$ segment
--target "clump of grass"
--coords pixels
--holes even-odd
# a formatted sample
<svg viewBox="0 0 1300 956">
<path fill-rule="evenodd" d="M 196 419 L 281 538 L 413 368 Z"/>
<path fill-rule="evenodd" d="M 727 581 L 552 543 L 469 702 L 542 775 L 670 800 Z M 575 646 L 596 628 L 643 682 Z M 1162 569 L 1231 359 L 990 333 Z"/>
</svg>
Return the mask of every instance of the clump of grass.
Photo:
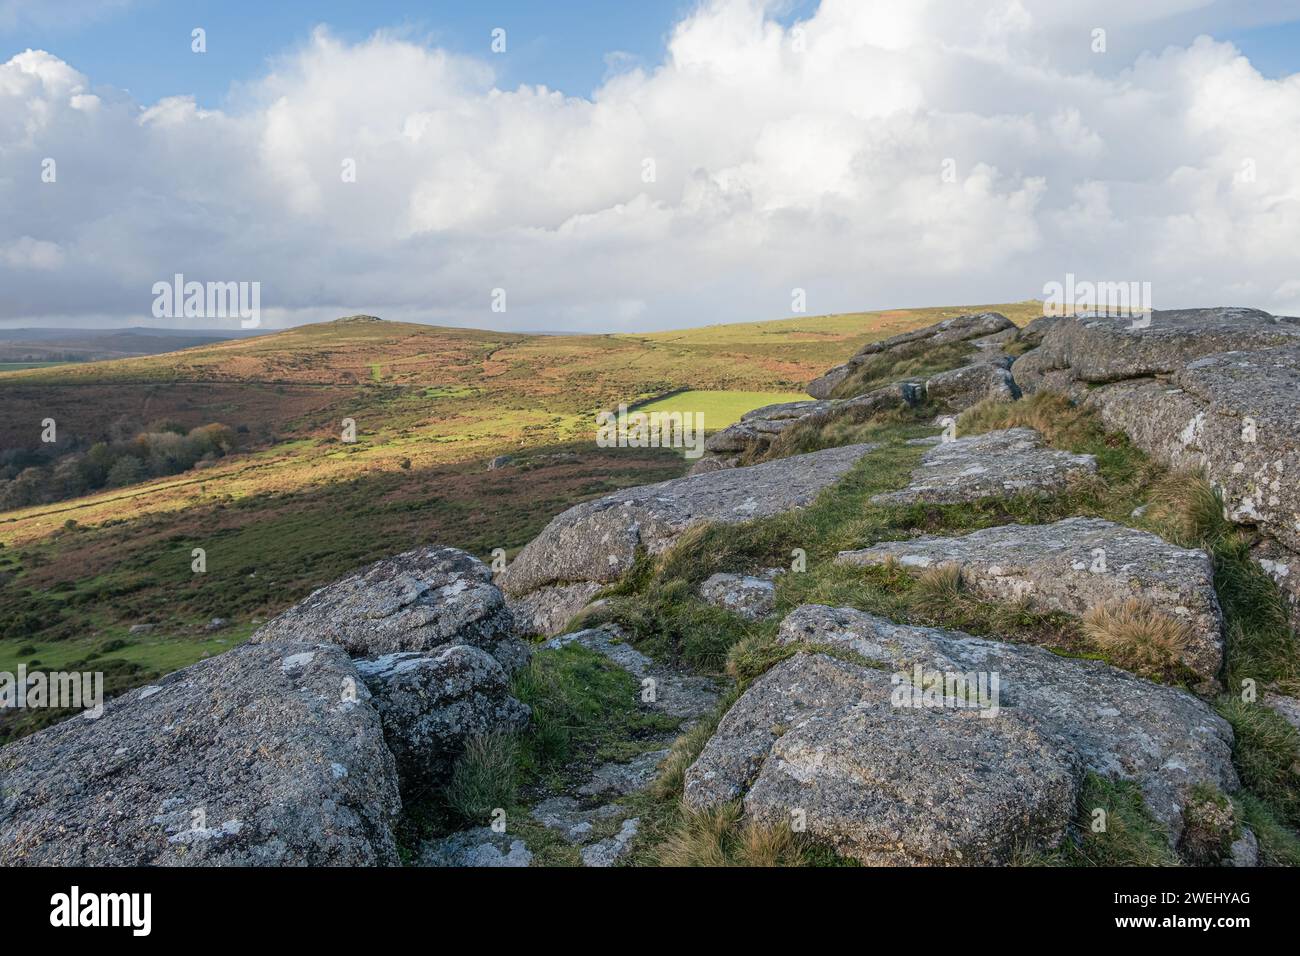
<svg viewBox="0 0 1300 956">
<path fill-rule="evenodd" d="M 1184 828 L 1179 841 L 1179 851 L 1186 863 L 1195 866 L 1219 865 L 1229 854 L 1232 843 L 1241 835 L 1234 806 L 1217 788 L 1204 783 L 1194 786 L 1183 809 Z"/>
<path fill-rule="evenodd" d="M 1235 527 L 1227 520 L 1221 495 L 1200 472 L 1182 471 L 1167 475 L 1153 485 L 1146 518 L 1148 523 L 1159 528 L 1163 537 L 1179 546 L 1212 549 L 1216 543 L 1235 535 Z"/>
<path fill-rule="evenodd" d="M 1171 848 L 1166 833 L 1146 810 L 1139 785 L 1131 781 L 1114 781 L 1090 772 L 1085 778 L 1076 807 L 1076 814 L 1062 847 L 1050 851 L 1022 853 L 1017 861 L 1021 865 L 1079 866 L 1177 866 L 1180 860 Z"/>
<path fill-rule="evenodd" d="M 1283 822 L 1292 827 L 1300 826 L 1300 734 L 1286 720 L 1264 705 L 1244 702 L 1239 697 L 1227 696 L 1217 702 L 1216 711 L 1232 725 L 1235 737 L 1234 763 L 1244 785 L 1276 812 Z"/>
<path fill-rule="evenodd" d="M 1040 432 L 1049 444 L 1060 446 L 1083 445 L 1094 439 L 1098 425 L 1092 409 L 1072 403 L 1066 395 L 1050 391 L 1040 391 L 1016 401 L 988 399 L 964 411 L 958 418 L 957 427 L 958 436 L 1027 426 Z"/>
<path fill-rule="evenodd" d="M 445 799 L 449 807 L 465 822 L 485 826 L 496 809 L 510 807 L 515 801 L 517 786 L 516 762 L 518 745 L 513 735 L 499 731 L 472 737 L 466 742 L 465 749 L 456 762 L 451 778 L 445 790 Z"/>
<path fill-rule="evenodd" d="M 931 422 L 939 410 L 931 403 L 912 406 L 902 403 L 900 394 L 898 404 L 892 408 L 874 409 L 864 405 L 833 408 L 808 417 L 791 426 L 774 438 L 766 449 L 742 457 L 742 465 L 799 455 L 828 448 L 876 440 L 884 431 L 900 426 Z"/>
<path fill-rule="evenodd" d="M 917 578 L 909 593 L 909 603 L 913 610 L 921 614 L 934 617 L 942 617 L 966 598 L 961 568 L 956 563 L 945 563 L 924 570 Z"/>
<path fill-rule="evenodd" d="M 1146 601 L 1135 597 L 1119 602 L 1109 602 L 1093 607 L 1083 616 L 1083 634 L 1110 661 L 1115 665 L 1152 680 L 1168 682 L 1178 679 L 1186 669 L 1179 661 L 1193 640 L 1192 630 L 1187 623 L 1162 612 Z"/>
<path fill-rule="evenodd" d="M 767 826 L 745 818 L 739 803 L 730 803 L 697 812 L 682 805 L 678 822 L 666 838 L 656 849 L 656 858 L 660 865 L 680 867 L 724 867 L 733 866 L 756 867 L 798 866 L 806 864 L 804 843 L 787 825 Z"/>
</svg>

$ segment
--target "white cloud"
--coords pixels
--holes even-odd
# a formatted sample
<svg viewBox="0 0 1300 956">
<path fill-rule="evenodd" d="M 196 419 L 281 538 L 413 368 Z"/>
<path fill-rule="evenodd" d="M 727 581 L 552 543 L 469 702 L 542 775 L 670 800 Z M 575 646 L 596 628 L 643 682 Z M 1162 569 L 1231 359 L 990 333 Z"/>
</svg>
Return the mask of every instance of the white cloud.
<svg viewBox="0 0 1300 956">
<path fill-rule="evenodd" d="M 676 26 L 664 64 L 652 68 L 624 63 L 589 100 L 538 87 L 496 88 L 491 60 L 462 57 L 383 33 L 351 45 L 323 31 L 280 59 L 226 111 L 201 108 L 188 96 L 143 105 L 94 82 L 51 54 L 29 51 L 0 66 L 0 250 L 0 321 L 67 320 L 82 316 L 148 317 L 152 283 L 180 272 L 195 280 L 260 280 L 265 312 L 285 325 L 366 310 L 389 318 L 524 329 L 665 327 L 785 315 L 794 286 L 807 289 L 809 311 L 1026 299 L 1069 271 L 1088 278 L 1152 280 L 1157 306 L 1236 303 L 1300 312 L 1293 261 L 1300 224 L 1300 77 L 1267 80 L 1228 44 L 1185 37 L 1190 24 L 1217 29 L 1240 24 L 1223 5 L 1187 0 L 1069 4 L 1056 0 L 826 0 L 809 20 L 783 29 L 759 0 L 714 0 Z M 1107 29 L 1108 53 L 1094 55 L 1088 46 L 1094 26 Z M 507 288 L 509 313 L 490 312 L 491 291 Z M 57 160 L 57 183 L 41 183 L 41 161 Z M 26 242 L 54 250 L 34 269 Z"/>
</svg>

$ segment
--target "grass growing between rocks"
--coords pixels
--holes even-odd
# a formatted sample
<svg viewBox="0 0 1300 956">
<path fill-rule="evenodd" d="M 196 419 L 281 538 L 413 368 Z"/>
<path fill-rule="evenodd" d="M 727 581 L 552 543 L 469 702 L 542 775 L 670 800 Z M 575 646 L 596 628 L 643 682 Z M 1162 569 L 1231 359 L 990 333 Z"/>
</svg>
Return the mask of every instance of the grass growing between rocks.
<svg viewBox="0 0 1300 956">
<path fill-rule="evenodd" d="M 1075 817 L 1061 846 L 1051 851 L 1024 854 L 1017 862 L 1029 866 L 1177 866 L 1181 862 L 1169 845 L 1166 834 L 1147 812 L 1138 785 L 1128 781 L 1113 781 L 1091 773 L 1086 776 L 1078 799 Z"/>
<path fill-rule="evenodd" d="M 966 365 L 974 358 L 979 350 L 968 341 L 954 342 L 935 347 L 922 340 L 915 343 L 896 347 L 887 352 L 879 352 L 866 356 L 850 375 L 831 392 L 831 397 L 841 399 L 853 398 L 880 387 L 904 380 L 924 380 L 934 375 Z"/>
<path fill-rule="evenodd" d="M 789 454 L 854 440 L 882 445 L 806 509 L 748 523 L 694 528 L 663 556 L 641 558 L 625 580 L 604 592 L 609 601 L 586 622 L 616 621 L 643 652 L 705 671 L 725 671 L 738 681 L 733 699 L 763 672 L 796 651 L 776 645 L 777 620 L 802 603 L 852 607 L 904 623 L 943 627 L 1004 640 L 1039 644 L 1068 655 L 1096 657 L 1161 678 L 1177 680 L 1158 660 L 1135 659 L 1124 641 L 1099 641 L 1078 618 L 1040 613 L 1023 604 L 983 601 L 966 592 L 959 574 L 945 568 L 915 575 L 896 565 L 857 567 L 834 564 L 836 553 L 921 534 L 957 534 L 1003 524 L 1045 524 L 1073 516 L 1100 517 L 1154 531 L 1177 545 L 1204 548 L 1212 555 L 1229 638 L 1225 682 L 1234 689 L 1249 676 L 1261 688 L 1295 689 L 1297 670 L 1295 648 L 1275 585 L 1249 556 L 1250 537 L 1222 518 L 1222 505 L 1202 481 L 1168 473 L 1121 434 L 1106 431 L 1092 409 L 1075 407 L 1063 397 L 1043 392 L 1015 403 L 982 403 L 959 418 L 958 435 L 1019 426 L 1036 428 L 1052 447 L 1097 456 L 1098 474 L 1053 497 L 1020 496 L 955 505 L 876 506 L 871 496 L 904 486 L 924 449 L 907 441 L 935 434 L 917 413 L 890 412 L 853 425 L 845 434 L 803 436 Z M 1234 758 L 1245 789 L 1234 796 L 1239 818 L 1255 831 L 1265 863 L 1293 864 L 1300 844 L 1294 829 L 1300 819 L 1300 764 L 1295 731 L 1266 707 L 1225 698 L 1215 705 L 1237 732 Z M 701 816 L 679 806 L 683 775 L 711 736 L 717 720 L 703 722 L 676 743 L 651 794 L 637 797 L 645 826 L 632 861 L 744 865 L 749 845 L 742 820 L 725 809 Z M 1088 777 L 1068 844 L 1023 862 L 1051 865 L 1176 865 L 1179 861 L 1133 785 Z M 747 621 L 697 600 L 698 585 L 716 571 L 751 572 L 768 567 L 791 570 L 777 578 L 777 613 L 766 622 Z M 758 843 L 782 848 L 790 861 L 808 861 L 770 834 Z M 1092 810 L 1106 810 L 1107 830 L 1092 831 Z"/>
<path fill-rule="evenodd" d="M 917 577 L 897 566 L 851 567 L 834 564 L 837 553 L 921 534 L 955 534 L 1008 523 L 1042 524 L 1081 514 L 1129 520 L 1160 470 L 1122 436 L 1106 433 L 1091 411 L 1075 409 L 1061 398 L 1035 398 L 1021 402 L 982 404 L 959 433 L 1026 424 L 1043 428 L 1046 436 L 1075 451 L 1097 455 L 1100 475 L 1053 497 L 1018 496 L 956 505 L 874 505 L 871 496 L 904 486 L 926 447 L 907 442 L 935 435 L 926 411 L 889 412 L 857 425 L 851 440 L 881 445 L 808 508 L 738 525 L 699 526 L 686 533 L 664 556 L 642 558 L 623 581 L 604 592 L 609 601 L 586 622 L 616 621 L 643 652 L 714 674 L 723 670 L 746 681 L 793 652 L 775 646 L 776 623 L 748 621 L 698 600 L 698 586 L 712 573 L 802 568 L 778 577 L 776 621 L 802 603 L 851 607 L 901 622 L 960 630 L 977 635 L 1046 646 L 1067 655 L 1105 657 L 1071 615 L 1039 612 L 1024 603 L 987 601 L 965 591 L 957 573 L 937 570 Z"/>
<path fill-rule="evenodd" d="M 1226 693 L 1215 701 L 1215 710 L 1232 725 L 1234 733 L 1234 763 L 1246 791 L 1238 796 L 1247 822 L 1257 836 L 1263 861 L 1281 865 L 1298 865 L 1300 854 L 1300 733 L 1259 700 L 1268 689 L 1294 696 L 1300 689 L 1300 652 L 1275 583 L 1250 555 L 1253 535 L 1226 520 L 1222 499 L 1204 477 L 1195 473 L 1173 473 L 1155 487 L 1144 524 L 1180 546 L 1204 548 L 1214 562 L 1215 586 L 1224 616 L 1227 645 L 1224 678 Z"/>
<path fill-rule="evenodd" d="M 513 676 L 511 694 L 533 710 L 528 730 L 517 734 L 494 733 L 471 739 L 454 765 L 450 781 L 438 791 L 423 795 L 404 794 L 405 814 L 397 839 L 405 860 L 415 859 L 421 843 L 469 826 L 488 826 L 497 808 L 506 811 L 507 832 L 526 841 L 538 864 L 579 865 L 578 851 L 562 841 L 558 835 L 532 819 L 527 808 L 542 794 L 572 790 L 600 764 L 612 761 L 623 762 L 657 746 L 680 726 L 678 719 L 639 709 L 640 685 L 633 676 L 593 651 L 571 643 L 556 650 L 537 650 L 530 664 Z"/>
<path fill-rule="evenodd" d="M 576 783 L 597 766 L 610 761 L 623 762 L 659 745 L 655 742 L 676 730 L 681 721 L 666 715 L 643 710 L 640 705 L 641 686 L 635 677 L 597 653 L 572 643 L 558 649 L 537 652 L 529 666 L 514 677 L 512 695 L 533 709 L 532 729 L 522 737 L 518 764 L 524 787 L 531 790 L 559 790 Z"/>
</svg>

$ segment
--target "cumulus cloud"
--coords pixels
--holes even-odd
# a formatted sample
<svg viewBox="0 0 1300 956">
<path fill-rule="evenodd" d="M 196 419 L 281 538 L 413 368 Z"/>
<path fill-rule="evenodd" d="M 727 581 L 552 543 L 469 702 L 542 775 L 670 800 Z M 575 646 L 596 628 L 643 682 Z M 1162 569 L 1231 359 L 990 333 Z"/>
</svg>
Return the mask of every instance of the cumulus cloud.
<svg viewBox="0 0 1300 956">
<path fill-rule="evenodd" d="M 515 329 L 637 330 L 788 315 L 794 288 L 806 290 L 808 311 L 1027 299 L 1069 271 L 1088 279 L 1152 281 L 1156 305 L 1243 304 L 1300 313 L 1293 248 L 1300 231 L 1300 77 L 1266 79 L 1231 45 L 1186 32 L 1242 25 L 1226 8 L 1196 0 L 1075 4 L 1052 0 L 825 0 L 807 20 L 783 25 L 761 0 L 712 0 L 676 24 L 663 62 L 651 68 L 620 59 L 591 99 L 533 86 L 499 89 L 490 56 L 469 58 L 384 33 L 350 45 L 321 28 L 218 111 L 181 96 L 146 105 L 98 84 L 50 52 L 26 51 L 0 66 L 0 251 L 0 321 L 146 320 L 154 282 L 182 272 L 188 280 L 261 281 L 264 316 L 283 325 L 365 311 L 396 319 Z M 507 290 L 507 313 L 491 312 L 495 288 Z M 55 182 L 42 182 L 43 161 L 54 160 Z"/>
</svg>

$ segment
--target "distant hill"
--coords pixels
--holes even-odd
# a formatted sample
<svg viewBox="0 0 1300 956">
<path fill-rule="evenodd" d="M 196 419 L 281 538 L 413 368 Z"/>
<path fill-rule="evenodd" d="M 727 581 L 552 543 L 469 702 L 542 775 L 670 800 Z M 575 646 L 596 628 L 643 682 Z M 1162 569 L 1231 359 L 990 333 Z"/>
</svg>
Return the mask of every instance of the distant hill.
<svg viewBox="0 0 1300 956">
<path fill-rule="evenodd" d="M 94 361 L 159 354 L 256 334 L 242 331 L 158 329 L 139 327 L 104 329 L 52 328 L 0 329 L 0 363 L 38 363 Z"/>
</svg>

